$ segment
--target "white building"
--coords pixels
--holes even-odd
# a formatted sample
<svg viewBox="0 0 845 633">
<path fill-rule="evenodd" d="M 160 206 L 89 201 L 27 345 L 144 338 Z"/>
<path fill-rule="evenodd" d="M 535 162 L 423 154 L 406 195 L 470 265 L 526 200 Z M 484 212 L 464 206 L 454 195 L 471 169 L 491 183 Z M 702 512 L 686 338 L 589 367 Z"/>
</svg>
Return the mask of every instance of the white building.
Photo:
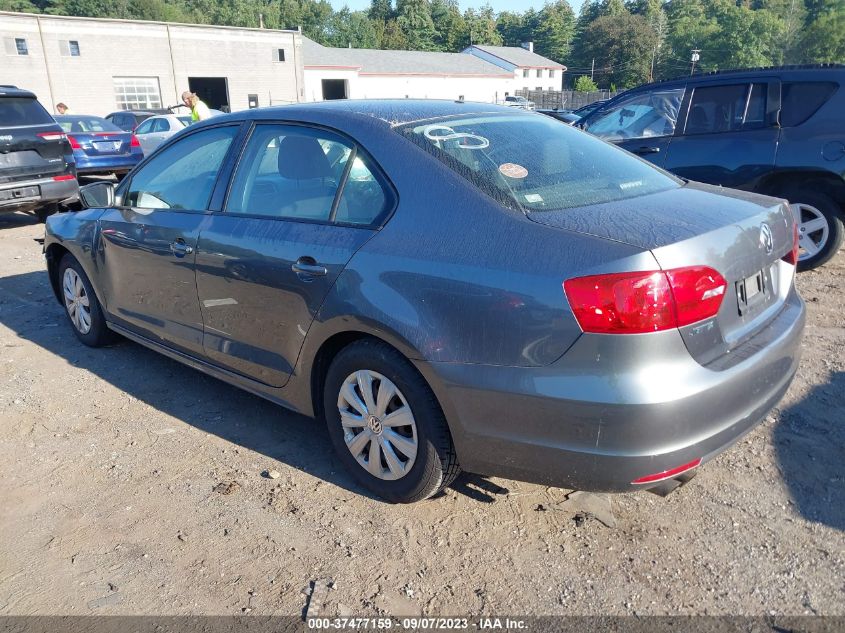
<svg viewBox="0 0 845 633">
<path fill-rule="evenodd" d="M 181 103 L 180 94 L 187 89 L 194 91 L 212 108 L 228 107 L 232 110 L 302 101 L 304 90 L 301 50 L 302 35 L 297 31 L 239 28 L 143 21 L 99 19 L 0 12 L 0 84 L 10 84 L 33 91 L 49 111 L 54 112 L 56 102 L 64 102 L 76 113 L 103 115 L 116 110 L 166 107 Z"/>
<path fill-rule="evenodd" d="M 519 47 L 473 45 L 465 49 L 463 53 L 471 55 L 497 66 L 510 73 L 512 78 L 511 92 L 521 89 L 528 90 L 562 90 L 562 76 L 567 67 L 535 53 L 533 49 L 533 42 L 528 42 Z"/>
<path fill-rule="evenodd" d="M 305 101 L 316 101 L 345 98 L 401 98 L 464 99 L 468 101 L 495 102 L 513 93 L 513 73 L 476 56 L 455 53 L 342 48 L 325 47 L 303 36 Z"/>
</svg>

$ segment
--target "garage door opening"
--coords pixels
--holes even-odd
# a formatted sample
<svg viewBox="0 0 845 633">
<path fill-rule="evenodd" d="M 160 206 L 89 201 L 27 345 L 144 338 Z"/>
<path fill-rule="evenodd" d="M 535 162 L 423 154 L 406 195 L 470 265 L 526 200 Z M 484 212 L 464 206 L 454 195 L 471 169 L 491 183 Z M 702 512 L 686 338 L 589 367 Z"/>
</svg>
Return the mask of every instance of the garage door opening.
<svg viewBox="0 0 845 633">
<path fill-rule="evenodd" d="M 229 111 L 230 107 L 227 80 L 225 77 L 188 77 L 189 90 L 194 93 L 210 108 L 225 111 Z"/>
<path fill-rule="evenodd" d="M 348 99 L 347 80 L 341 79 L 322 79 L 322 92 L 324 100 L 329 100 Z"/>
</svg>

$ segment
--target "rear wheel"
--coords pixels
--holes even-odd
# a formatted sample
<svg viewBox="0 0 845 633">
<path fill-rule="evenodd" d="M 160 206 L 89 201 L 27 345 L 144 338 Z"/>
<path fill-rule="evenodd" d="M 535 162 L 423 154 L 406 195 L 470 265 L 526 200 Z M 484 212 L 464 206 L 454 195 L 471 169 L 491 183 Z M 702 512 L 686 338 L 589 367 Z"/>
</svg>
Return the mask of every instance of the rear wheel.
<svg viewBox="0 0 845 633">
<path fill-rule="evenodd" d="M 798 190 L 787 195 L 793 215 L 798 226 L 799 236 L 799 253 L 798 270 L 803 271 L 813 269 L 826 263 L 837 253 L 845 236 L 845 230 L 836 202 L 824 194 L 803 190 Z"/>
<path fill-rule="evenodd" d="M 329 434 L 338 456 L 353 476 L 370 491 L 391 502 L 410 503 L 430 497 L 449 485 L 460 471 L 446 420 L 431 389 L 413 366 L 395 349 L 378 341 L 367 340 L 353 343 L 341 351 L 333 361 L 326 376 L 324 392 L 324 410 Z"/>
<path fill-rule="evenodd" d="M 90 281 L 78 261 L 71 255 L 67 254 L 62 259 L 59 268 L 59 280 L 63 304 L 76 336 L 81 342 L 91 347 L 98 347 L 109 344 L 116 339 L 116 335 L 108 328 L 100 305 Z"/>
</svg>

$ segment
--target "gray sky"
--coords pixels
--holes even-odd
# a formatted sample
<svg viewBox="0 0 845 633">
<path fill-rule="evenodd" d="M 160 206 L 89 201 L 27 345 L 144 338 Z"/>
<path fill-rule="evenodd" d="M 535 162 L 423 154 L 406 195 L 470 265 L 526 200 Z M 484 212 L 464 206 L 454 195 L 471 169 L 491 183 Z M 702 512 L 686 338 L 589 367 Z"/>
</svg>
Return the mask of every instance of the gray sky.
<svg viewBox="0 0 845 633">
<path fill-rule="evenodd" d="M 507 10 L 516 11 L 520 12 L 532 7 L 539 10 L 545 4 L 545 0 L 489 0 L 489 3 L 496 12 Z M 370 7 L 370 0 L 329 0 L 332 5 L 335 9 L 340 9 L 345 5 L 354 10 L 364 9 Z M 476 8 L 485 4 L 487 0 L 460 0 L 461 9 L 471 8 L 470 7 Z M 582 0 L 568 0 L 577 14 L 580 9 Z"/>
</svg>

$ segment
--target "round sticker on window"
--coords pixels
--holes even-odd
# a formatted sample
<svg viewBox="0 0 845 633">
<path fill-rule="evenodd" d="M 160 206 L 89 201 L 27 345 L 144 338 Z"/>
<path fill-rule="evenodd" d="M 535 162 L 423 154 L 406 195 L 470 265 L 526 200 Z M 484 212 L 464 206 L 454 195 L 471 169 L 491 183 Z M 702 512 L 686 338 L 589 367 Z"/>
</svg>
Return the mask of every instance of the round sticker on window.
<svg viewBox="0 0 845 633">
<path fill-rule="evenodd" d="M 503 163 L 499 168 L 500 173 L 506 177 L 514 179 L 522 179 L 528 176 L 528 170 L 521 165 L 512 163 Z"/>
</svg>

